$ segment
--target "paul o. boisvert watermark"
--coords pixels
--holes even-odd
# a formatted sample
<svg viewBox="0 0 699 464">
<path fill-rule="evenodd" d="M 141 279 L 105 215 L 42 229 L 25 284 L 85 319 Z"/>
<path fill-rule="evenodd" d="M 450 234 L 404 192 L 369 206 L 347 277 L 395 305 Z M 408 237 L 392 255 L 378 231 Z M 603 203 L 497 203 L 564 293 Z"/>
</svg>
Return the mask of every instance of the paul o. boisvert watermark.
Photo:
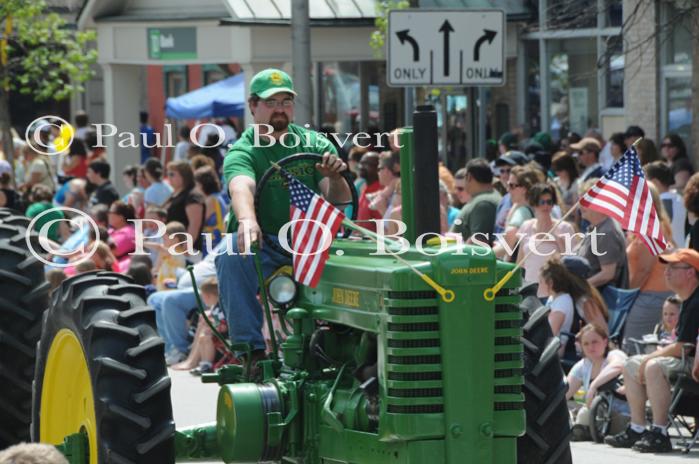
<svg viewBox="0 0 699 464">
<path fill-rule="evenodd" d="M 94 236 L 99 236 L 99 228 L 95 221 L 85 212 L 70 207 L 57 207 L 43 212 L 32 219 L 27 229 L 26 243 L 29 250 L 41 263 L 59 268 L 71 267 L 92 258 L 98 247 L 97 241 L 79 244 L 76 249 L 66 249 L 48 238 L 50 229 L 63 221 L 80 230 L 92 230 Z M 420 234 L 413 245 L 402 236 L 407 230 L 406 224 L 401 221 L 391 219 L 373 220 L 377 227 L 377 238 L 371 256 L 390 256 L 404 254 L 410 250 L 428 256 L 434 256 L 446 253 L 463 256 L 487 256 L 492 253 L 490 235 L 483 233 L 472 234 L 469 244 L 474 246 L 466 246 L 462 236 L 458 233 L 448 237 L 432 232 Z M 279 244 L 289 255 L 302 256 L 312 256 L 327 252 L 335 238 L 327 225 L 311 219 L 300 219 L 286 222 L 276 235 Z M 220 244 L 215 244 L 215 235 L 208 233 L 200 234 L 201 239 L 200 250 L 195 247 L 197 239 L 184 231 L 167 235 L 170 245 L 165 249 L 171 256 L 196 256 L 203 252 L 216 256 L 227 255 L 254 255 L 252 244 L 246 241 L 242 252 L 237 245 L 237 233 L 223 233 Z M 550 257 L 558 252 L 549 247 L 545 250 L 538 248 L 540 243 L 563 240 L 564 248 L 560 255 L 576 255 L 575 244 L 589 235 L 591 252 L 597 256 L 603 256 L 607 254 L 598 249 L 598 239 L 606 234 L 594 230 L 586 234 L 580 233 L 552 235 L 544 232 L 535 234 L 523 245 L 524 234 L 517 233 L 517 242 L 513 245 L 509 244 L 502 233 L 493 234 L 493 243 L 499 244 L 509 256 L 513 256 L 520 245 L 537 256 Z M 128 221 L 133 224 L 135 235 L 135 249 L 128 256 L 150 256 L 145 243 L 166 239 L 166 224 L 161 221 L 149 219 L 134 219 Z M 297 222 L 312 222 L 322 231 L 317 249 L 309 254 L 295 251 L 289 241 L 290 230 Z M 56 209 L 70 214 L 63 218 L 56 218 L 40 223 L 41 219 L 48 214 L 55 214 Z M 251 227 L 250 221 L 241 221 L 244 237 L 248 238 Z M 384 234 L 384 229 L 387 224 L 396 225 L 398 229 L 395 234 Z M 47 260 L 47 256 L 63 258 L 78 257 L 66 263 L 56 262 L 52 259 Z M 341 257 L 345 252 L 338 247 L 334 253 Z M 35 241 L 39 244 L 40 250 L 35 249 Z M 37 223 L 42 225 L 36 230 Z"/>
<path fill-rule="evenodd" d="M 75 138 L 75 130 L 65 119 L 54 115 L 46 115 L 36 119 L 29 124 L 25 132 L 25 140 L 37 153 L 50 156 L 65 153 Z M 108 123 L 92 123 L 87 126 L 95 132 L 95 148 L 106 148 L 109 140 L 116 141 L 117 148 L 175 148 L 177 139 L 173 134 L 173 125 L 169 123 L 163 124 L 163 132 L 153 132 L 155 142 L 150 142 L 145 134 L 119 130 L 116 125 Z M 326 147 L 325 143 L 307 131 L 301 134 L 289 131 L 274 138 L 274 126 L 264 123 L 249 124 L 253 131 L 253 148 L 271 147 L 278 144 L 286 148 L 311 150 Z M 394 147 L 402 148 L 397 137 L 389 132 L 370 133 L 366 132 L 346 133 L 333 132 L 322 135 L 341 147 L 349 143 L 362 148 L 379 150 Z M 196 124 L 191 128 L 188 142 L 199 148 L 214 148 L 223 146 L 228 141 L 225 131 L 221 126 L 214 123 L 205 122 Z M 209 145 L 198 142 L 197 135 L 201 130 L 214 131 L 217 135 L 216 142 Z M 50 129 L 56 129 L 53 141 L 43 138 L 41 132 Z M 302 126 L 307 129 L 312 128 L 308 123 Z M 393 141 L 387 145 L 383 144 L 393 137 Z M 234 144 L 228 143 L 227 148 L 231 148 Z"/>
</svg>

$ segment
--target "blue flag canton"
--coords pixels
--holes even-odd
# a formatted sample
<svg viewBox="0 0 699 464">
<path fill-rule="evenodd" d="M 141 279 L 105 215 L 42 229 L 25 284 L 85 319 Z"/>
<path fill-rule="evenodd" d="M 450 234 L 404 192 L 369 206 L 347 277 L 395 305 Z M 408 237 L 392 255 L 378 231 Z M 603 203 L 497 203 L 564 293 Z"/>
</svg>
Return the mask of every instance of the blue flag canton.
<svg viewBox="0 0 699 464">
<path fill-rule="evenodd" d="M 635 176 L 643 178 L 644 174 L 634 148 L 629 148 L 621 158 L 605 175 L 606 178 L 613 180 L 624 185 L 625 187 L 630 188 L 633 180 Z"/>
<path fill-rule="evenodd" d="M 296 179 L 289 175 L 287 177 L 289 182 L 290 198 L 293 205 L 305 212 L 308 212 L 311 201 L 315 193 L 302 183 Z"/>
</svg>

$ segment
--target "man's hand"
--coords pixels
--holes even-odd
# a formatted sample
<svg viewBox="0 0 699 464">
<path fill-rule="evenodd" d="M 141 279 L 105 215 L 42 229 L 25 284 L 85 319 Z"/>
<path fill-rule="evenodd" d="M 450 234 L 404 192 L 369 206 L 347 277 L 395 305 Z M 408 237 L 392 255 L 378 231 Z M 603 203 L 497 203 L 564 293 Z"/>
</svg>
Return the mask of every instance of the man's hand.
<svg viewBox="0 0 699 464">
<path fill-rule="evenodd" d="M 341 172 L 347 169 L 347 165 L 336 155 L 328 152 L 325 152 L 322 157 L 322 161 L 320 163 L 316 163 L 315 167 L 324 177 L 335 178 L 339 178 Z"/>
<path fill-rule="evenodd" d="M 239 222 L 237 240 L 237 248 L 239 254 L 252 254 L 251 247 L 255 243 L 261 250 L 263 246 L 262 237 L 262 232 L 259 225 L 256 220 L 250 219 L 241 219 Z"/>
</svg>

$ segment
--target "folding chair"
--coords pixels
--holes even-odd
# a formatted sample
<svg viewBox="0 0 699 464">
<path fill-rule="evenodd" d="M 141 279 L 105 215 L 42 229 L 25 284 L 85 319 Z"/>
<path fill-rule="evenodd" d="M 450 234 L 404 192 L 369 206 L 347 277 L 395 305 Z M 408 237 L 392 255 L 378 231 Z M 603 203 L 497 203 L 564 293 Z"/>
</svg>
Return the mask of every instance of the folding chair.
<svg viewBox="0 0 699 464">
<path fill-rule="evenodd" d="M 681 448 L 682 453 L 688 453 L 691 449 L 699 440 L 699 383 L 695 382 L 689 375 L 684 374 L 680 374 L 673 384 L 672 399 L 669 412 L 670 417 L 673 425 L 682 439 L 677 443 Z M 682 356 L 683 364 L 691 369 L 690 356 L 694 351 L 696 347 L 692 344 L 684 344 Z M 680 425 L 689 431 L 691 436 L 687 437 L 680 432 Z M 693 418 L 693 427 L 689 422 L 688 418 Z"/>
<path fill-rule="evenodd" d="M 610 336 L 608 338 L 620 348 L 623 335 L 624 325 L 631 308 L 640 292 L 640 289 L 622 289 L 611 286 L 606 286 L 601 293 L 604 300 L 607 305 L 609 314 L 608 329 Z"/>
</svg>

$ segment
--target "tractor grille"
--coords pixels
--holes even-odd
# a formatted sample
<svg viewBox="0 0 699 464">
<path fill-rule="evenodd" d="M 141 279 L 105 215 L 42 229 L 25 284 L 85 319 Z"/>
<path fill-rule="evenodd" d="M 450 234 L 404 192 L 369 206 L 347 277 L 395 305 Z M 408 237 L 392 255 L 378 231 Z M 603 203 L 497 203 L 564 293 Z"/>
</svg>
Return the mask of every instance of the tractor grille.
<svg viewBox="0 0 699 464">
<path fill-rule="evenodd" d="M 386 353 L 387 389 L 386 407 L 389 414 L 438 414 L 444 411 L 441 365 L 441 356 L 439 314 L 435 293 L 430 291 L 397 291 L 388 293 L 387 306 L 387 338 Z"/>
<path fill-rule="evenodd" d="M 494 347 L 495 351 L 494 358 L 494 399 L 493 408 L 495 412 L 495 423 L 499 414 L 510 414 L 514 411 L 522 410 L 524 405 L 522 392 L 523 376 L 522 378 L 523 358 L 522 347 L 520 339 L 521 335 L 521 311 L 518 305 L 517 290 L 507 289 L 499 292 L 495 300 L 495 334 Z"/>
</svg>

